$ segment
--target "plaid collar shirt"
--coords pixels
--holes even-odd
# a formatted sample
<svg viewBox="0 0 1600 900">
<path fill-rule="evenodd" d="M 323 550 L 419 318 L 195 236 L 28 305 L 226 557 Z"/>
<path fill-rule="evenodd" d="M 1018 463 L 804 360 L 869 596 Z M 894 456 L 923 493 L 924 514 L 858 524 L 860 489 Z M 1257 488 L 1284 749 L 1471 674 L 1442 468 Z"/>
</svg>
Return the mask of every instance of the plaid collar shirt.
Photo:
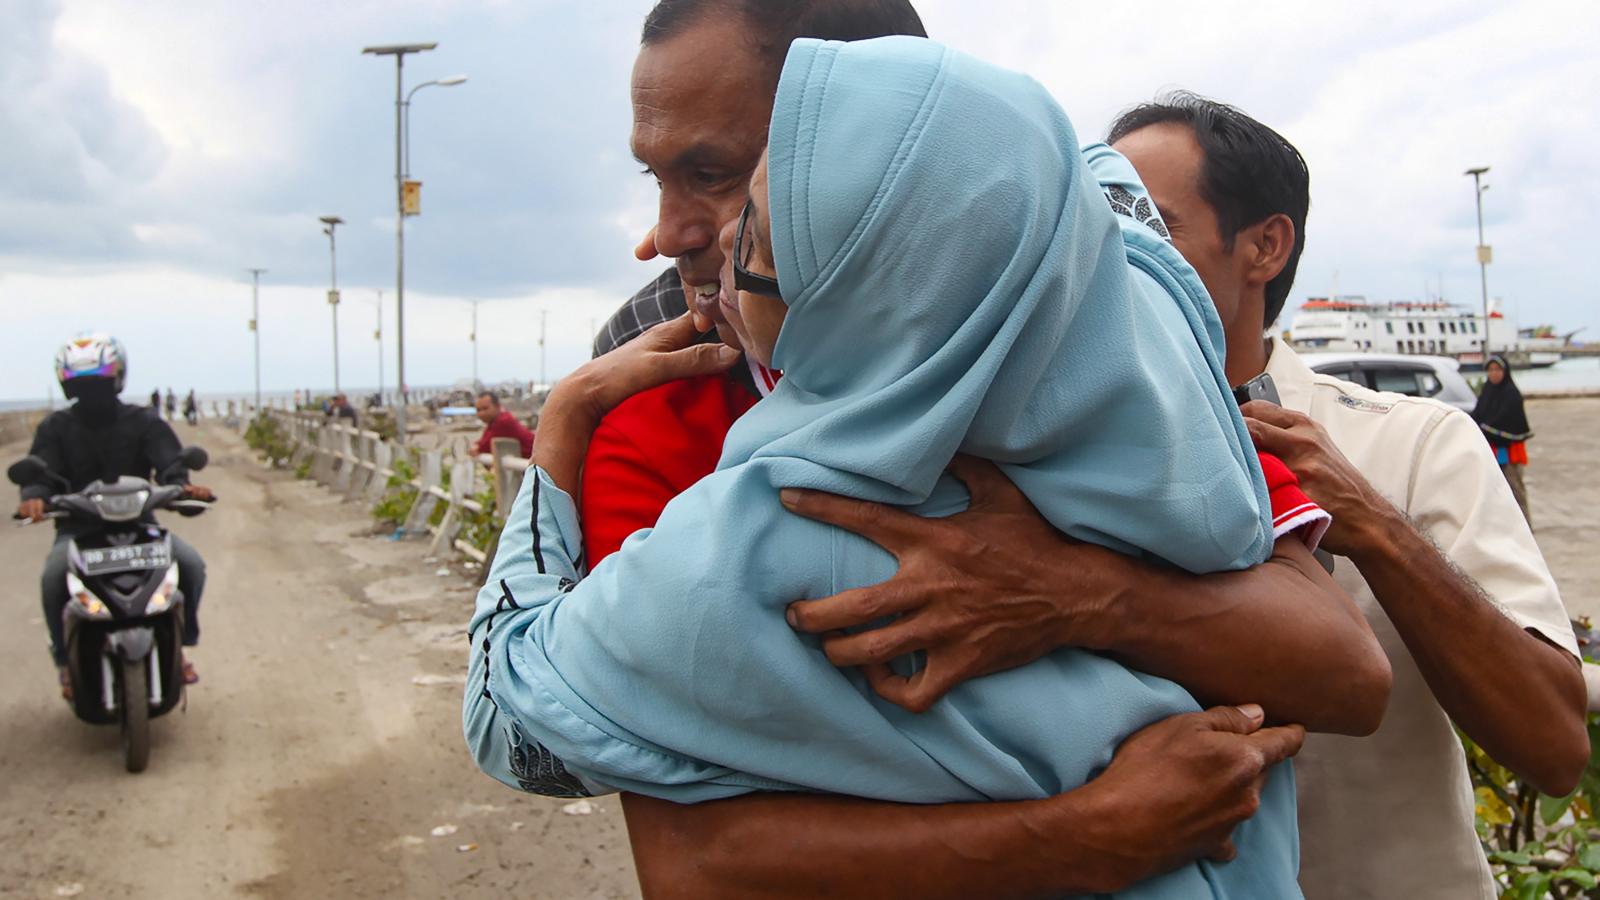
<svg viewBox="0 0 1600 900">
<path fill-rule="evenodd" d="M 638 291 L 608 320 L 594 340 L 593 357 L 599 357 L 632 340 L 653 326 L 681 316 L 687 311 L 685 292 L 675 268 L 669 267 L 658 277 Z"/>
<path fill-rule="evenodd" d="M 681 316 L 689 310 L 680 278 L 675 268 L 669 267 L 659 276 L 634 294 L 605 324 L 595 338 L 592 351 L 594 357 L 599 357 L 634 339 L 653 326 Z M 738 382 L 759 395 L 748 365 L 737 365 L 728 373 Z M 721 340 L 713 329 L 701 337 L 701 342 L 713 342 Z"/>
</svg>

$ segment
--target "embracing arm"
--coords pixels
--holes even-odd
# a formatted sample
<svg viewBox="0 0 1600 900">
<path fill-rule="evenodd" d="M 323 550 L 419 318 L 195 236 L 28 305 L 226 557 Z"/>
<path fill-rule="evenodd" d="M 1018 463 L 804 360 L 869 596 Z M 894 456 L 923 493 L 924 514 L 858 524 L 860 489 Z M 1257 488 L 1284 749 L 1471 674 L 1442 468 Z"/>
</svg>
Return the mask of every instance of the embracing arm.
<svg viewBox="0 0 1600 900">
<path fill-rule="evenodd" d="M 1204 703 L 1261 703 L 1269 721 L 1302 723 L 1310 731 L 1368 734 L 1382 721 L 1390 683 L 1389 663 L 1359 611 L 1296 538 L 1279 540 L 1271 561 L 1246 571 L 1196 576 L 1147 563 L 1060 535 L 993 464 L 959 457 L 951 468 L 973 495 L 969 510 L 945 519 L 924 519 L 873 504 L 804 491 L 784 492 L 790 510 L 860 533 L 896 555 L 900 569 L 889 582 L 791 606 L 791 624 L 807 632 L 828 633 L 900 614 L 884 627 L 825 639 L 825 650 L 836 665 L 863 665 L 879 694 L 909 709 L 923 710 L 963 680 L 1025 664 L 1061 647 L 1076 646 L 1111 654 L 1133 668 L 1177 681 Z M 914 650 L 927 651 L 927 666 L 907 680 L 887 673 L 880 664 Z"/>
<path fill-rule="evenodd" d="M 1544 636 L 1523 627 L 1495 604 L 1497 600 L 1545 610 L 1544 626 L 1555 636 L 1565 624 L 1555 585 L 1518 508 L 1468 416 L 1452 412 L 1440 418 L 1417 451 L 1407 515 L 1378 492 L 1339 451 L 1322 427 L 1301 413 L 1249 403 L 1246 420 L 1258 444 L 1282 457 L 1298 474 L 1307 493 L 1335 517 L 1324 544 L 1356 565 L 1412 656 L 1434 696 L 1453 721 L 1495 759 L 1547 795 L 1564 796 L 1577 784 L 1590 756 L 1585 719 L 1587 692 L 1578 659 Z"/>
<path fill-rule="evenodd" d="M 832 796 L 762 793 L 686 806 L 636 795 L 624 795 L 624 808 L 642 890 L 647 898 L 730 896 L 775 898 L 916 896 L 928 900 L 971 897 L 1028 898 L 1116 891 L 1200 857 L 1232 858 L 1232 829 L 1254 813 L 1267 769 L 1298 751 L 1305 732 L 1297 727 L 1261 729 L 1261 709 L 1252 706 L 1176 716 L 1145 728 L 1124 742 L 1106 771 L 1084 787 L 1044 800 L 915 806 Z"/>
</svg>

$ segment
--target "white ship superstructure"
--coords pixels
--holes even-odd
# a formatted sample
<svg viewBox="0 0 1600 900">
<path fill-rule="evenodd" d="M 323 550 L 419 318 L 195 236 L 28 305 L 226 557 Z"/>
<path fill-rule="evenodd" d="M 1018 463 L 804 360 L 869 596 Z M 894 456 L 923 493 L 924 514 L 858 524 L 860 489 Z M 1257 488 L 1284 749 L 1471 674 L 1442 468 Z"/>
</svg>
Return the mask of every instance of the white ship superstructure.
<svg viewBox="0 0 1600 900">
<path fill-rule="evenodd" d="M 1440 300 L 1423 301 L 1371 302 L 1358 295 L 1308 298 L 1294 319 L 1288 335 L 1292 344 L 1300 349 L 1336 352 L 1368 352 L 1455 357 L 1463 362 L 1478 362 L 1483 346 L 1485 322 L 1481 313 Z M 1561 358 L 1557 348 L 1525 346 L 1515 322 L 1492 310 L 1487 324 L 1490 352 L 1530 353 L 1524 365 L 1550 365 Z"/>
</svg>

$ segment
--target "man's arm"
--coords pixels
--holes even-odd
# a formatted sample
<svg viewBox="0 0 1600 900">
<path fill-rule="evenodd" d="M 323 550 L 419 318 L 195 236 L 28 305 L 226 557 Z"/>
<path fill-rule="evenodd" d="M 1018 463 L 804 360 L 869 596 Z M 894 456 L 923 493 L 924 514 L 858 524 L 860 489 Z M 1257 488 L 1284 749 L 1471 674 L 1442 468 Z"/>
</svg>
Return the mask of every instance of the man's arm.
<svg viewBox="0 0 1600 900">
<path fill-rule="evenodd" d="M 765 793 L 687 806 L 630 794 L 623 799 L 638 874 L 646 898 L 760 897 L 775 898 L 916 896 L 924 900 L 944 898 L 1030 898 L 1116 891 L 1199 858 L 1230 859 L 1232 829 L 1255 813 L 1267 769 L 1298 751 L 1305 732 L 1296 726 L 1263 729 L 1260 707 L 1223 707 L 1160 721 L 1126 740 L 1104 773 L 1084 787 L 1045 800 L 917 806 L 830 796 Z"/>
<path fill-rule="evenodd" d="M 58 430 L 55 426 L 56 418 L 52 415 L 45 418 L 37 427 L 29 451 L 29 455 L 38 457 L 44 461 L 49 471 L 64 478 L 69 478 L 69 473 L 65 471 L 65 461 Z M 23 502 L 43 500 L 59 492 L 57 488 L 48 484 L 31 484 L 20 487 L 20 496 Z M 42 504 L 36 504 L 38 516 L 42 516 Z"/>
<path fill-rule="evenodd" d="M 1407 517 L 1360 475 L 1315 422 L 1297 412 L 1255 403 L 1246 406 L 1247 423 L 1257 444 L 1283 458 L 1300 477 L 1304 490 L 1335 517 L 1323 545 L 1354 562 L 1406 645 L 1433 694 L 1450 718 L 1490 755 L 1543 793 L 1562 797 L 1576 786 L 1590 756 L 1585 720 L 1587 693 L 1577 658 L 1517 624 L 1457 564 L 1486 581 L 1545 597 L 1556 590 L 1532 537 L 1470 419 L 1459 413 L 1448 414 L 1435 426 L 1418 451 Z M 1448 557 L 1430 537 L 1448 547 Z"/>
<path fill-rule="evenodd" d="M 1363 735 L 1376 730 L 1386 707 L 1391 677 L 1387 659 L 1359 611 L 1295 537 L 1279 540 L 1271 561 L 1246 571 L 1194 576 L 1061 536 L 992 463 L 958 457 L 951 470 L 967 484 L 973 500 L 967 511 L 945 519 L 926 519 L 875 504 L 805 491 L 784 491 L 784 503 L 795 512 L 854 531 L 895 554 L 900 568 L 888 582 L 790 606 L 791 625 L 807 632 L 828 633 L 899 614 L 895 622 L 871 630 L 825 638 L 824 649 L 837 665 L 860 665 L 885 698 L 915 711 L 924 710 L 955 685 L 974 677 L 1022 665 L 1064 646 L 1080 647 L 1111 654 L 1132 668 L 1175 680 L 1205 704 L 1258 702 L 1270 721 L 1302 723 L 1308 730 Z M 927 651 L 926 667 L 908 680 L 890 674 L 882 664 L 914 650 Z"/>
</svg>

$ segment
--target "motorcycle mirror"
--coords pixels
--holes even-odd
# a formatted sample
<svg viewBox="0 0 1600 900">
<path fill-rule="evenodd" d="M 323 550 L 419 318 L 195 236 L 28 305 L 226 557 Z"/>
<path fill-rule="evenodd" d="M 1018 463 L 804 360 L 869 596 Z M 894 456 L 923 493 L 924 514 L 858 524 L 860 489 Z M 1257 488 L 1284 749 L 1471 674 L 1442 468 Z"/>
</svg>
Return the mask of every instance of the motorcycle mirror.
<svg viewBox="0 0 1600 900">
<path fill-rule="evenodd" d="M 43 480 L 49 473 L 48 464 L 38 456 L 29 455 L 11 465 L 7 471 L 7 477 L 11 482 L 20 486 L 24 486 L 37 483 Z"/>
<path fill-rule="evenodd" d="M 208 465 L 209 457 L 208 452 L 198 446 L 190 446 L 183 449 L 180 455 L 180 460 L 189 471 L 200 471 Z"/>
</svg>

